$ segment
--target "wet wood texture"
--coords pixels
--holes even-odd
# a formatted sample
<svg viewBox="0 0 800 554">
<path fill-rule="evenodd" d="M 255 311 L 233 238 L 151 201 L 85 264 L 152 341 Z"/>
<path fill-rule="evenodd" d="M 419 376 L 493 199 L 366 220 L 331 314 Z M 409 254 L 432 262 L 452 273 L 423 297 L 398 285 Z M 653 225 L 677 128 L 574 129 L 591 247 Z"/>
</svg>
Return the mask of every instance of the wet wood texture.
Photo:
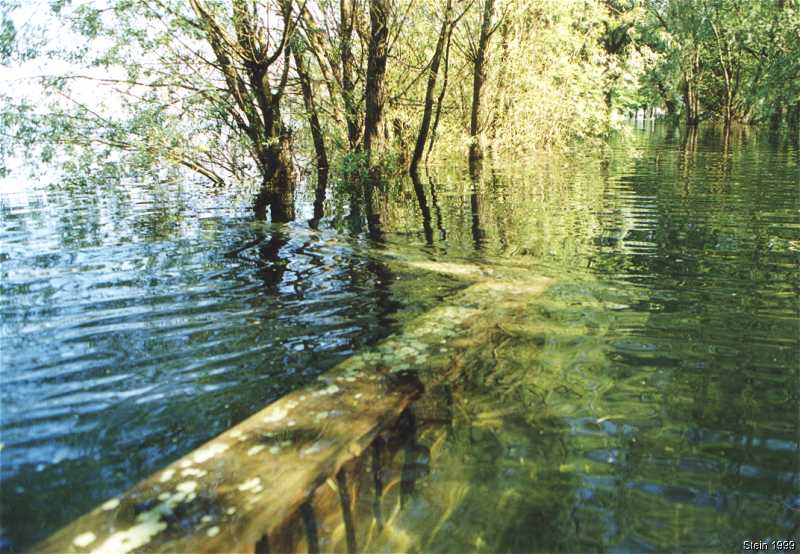
<svg viewBox="0 0 800 554">
<path fill-rule="evenodd" d="M 457 356 L 454 346 L 474 332 L 486 310 L 542 292 L 550 282 L 545 278 L 523 282 L 486 280 L 463 289 L 449 305 L 435 309 L 414 321 L 399 334 L 363 353 L 349 358 L 308 386 L 284 397 L 155 474 L 66 526 L 33 549 L 37 552 L 84 552 L 116 554 L 131 552 L 215 552 L 360 551 L 382 527 L 382 496 L 394 488 L 403 489 L 403 463 L 393 474 L 390 468 L 398 453 L 412 448 L 408 463 L 413 463 L 413 439 L 417 431 L 413 413 L 406 408 L 421 395 L 424 386 L 435 386 L 452 367 Z M 357 502 L 364 486 L 373 488 L 374 505 L 365 507 Z"/>
</svg>

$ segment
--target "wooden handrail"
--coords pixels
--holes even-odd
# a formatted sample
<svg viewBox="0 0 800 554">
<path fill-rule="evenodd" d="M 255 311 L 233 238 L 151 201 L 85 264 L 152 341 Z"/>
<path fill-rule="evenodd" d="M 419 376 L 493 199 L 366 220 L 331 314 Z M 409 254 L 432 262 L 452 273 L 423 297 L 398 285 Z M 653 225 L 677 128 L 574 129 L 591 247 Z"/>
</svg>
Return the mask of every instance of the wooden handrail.
<svg viewBox="0 0 800 554">
<path fill-rule="evenodd" d="M 423 392 L 419 376 L 430 384 L 449 367 L 452 354 L 451 343 L 469 332 L 469 326 L 500 302 L 516 302 L 520 296 L 539 295 L 549 284 L 548 278 L 520 282 L 484 281 L 468 287 L 454 297 L 452 305 L 440 307 L 414 320 L 404 331 L 367 351 L 342 362 L 311 385 L 292 392 L 152 476 L 72 522 L 33 548 L 35 552 L 122 554 L 134 552 L 268 552 L 279 536 L 287 549 L 286 528 L 299 518 L 306 522 L 306 547 L 313 552 L 312 504 L 326 501 L 316 490 L 334 491 L 347 529 L 348 489 L 344 467 L 362 462 L 367 447 L 380 448 L 379 434 L 395 427 L 402 413 Z M 355 549 L 355 537 L 348 531 L 347 545 Z"/>
</svg>

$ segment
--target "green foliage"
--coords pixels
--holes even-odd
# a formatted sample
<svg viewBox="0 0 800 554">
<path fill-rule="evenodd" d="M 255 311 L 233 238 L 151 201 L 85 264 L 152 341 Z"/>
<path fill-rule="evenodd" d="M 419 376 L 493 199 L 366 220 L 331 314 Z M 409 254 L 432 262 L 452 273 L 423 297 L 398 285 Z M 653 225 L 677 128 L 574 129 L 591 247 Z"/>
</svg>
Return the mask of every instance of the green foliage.
<svg viewBox="0 0 800 554">
<path fill-rule="evenodd" d="M 689 91 L 697 96 L 700 119 L 726 118 L 750 123 L 800 120 L 800 11 L 795 0 L 707 0 L 701 3 L 672 0 L 509 0 L 497 4 L 486 59 L 479 139 L 492 154 L 517 156 L 528 151 L 567 148 L 574 144 L 606 137 L 627 111 L 654 106 L 676 117 L 687 109 Z M 0 152 L 5 160 L 12 156 L 58 164 L 75 159 L 109 160 L 136 171 L 163 166 L 182 166 L 216 182 L 254 180 L 259 162 L 251 139 L 230 107 L 238 101 L 257 106 L 250 89 L 236 94 L 214 60 L 212 49 L 189 3 L 177 0 L 111 0 L 103 5 L 52 0 L 39 25 L 19 28 L 13 15 L 23 4 L 4 2 L 0 24 L 0 62 L 20 65 L 34 58 L 70 68 L 41 79 L 39 97 L 10 96 L 2 98 Z M 305 4 L 311 7 L 289 44 L 305 53 L 324 140 L 342 182 L 361 182 L 367 175 L 366 159 L 348 135 L 347 119 L 363 127 L 365 63 L 369 21 L 367 2 L 319 0 Z M 388 176 L 405 166 L 419 127 L 431 59 L 446 12 L 444 3 L 424 2 L 407 12 L 397 8 L 390 21 L 392 46 L 386 77 L 387 98 L 380 131 L 381 144 L 370 157 L 372 166 Z M 433 95 L 437 100 L 431 142 L 440 156 L 467 151 L 476 41 L 481 21 L 481 2 L 453 4 L 452 18 L 457 15 Z M 280 115 L 289 124 L 302 160 L 315 160 L 304 100 L 291 67 Z M 236 37 L 231 1 L 206 1 L 207 9 L 229 25 L 225 32 Z M 347 41 L 339 36 L 342 5 L 354 8 L 354 33 Z M 342 78 L 343 44 L 350 49 L 354 61 L 349 89 Z M 261 14 L 263 28 L 276 33 L 274 21 Z M 266 80 L 279 81 L 279 69 L 269 69 Z"/>
<path fill-rule="evenodd" d="M 366 154 L 361 150 L 355 150 L 344 154 L 340 159 L 339 164 L 338 171 L 344 183 L 353 182 L 360 182 L 366 179 L 369 173 L 369 167 Z"/>
<path fill-rule="evenodd" d="M 687 2 L 647 0 L 644 4 L 644 16 L 636 23 L 640 42 L 654 52 L 656 61 L 652 71 L 643 78 L 640 87 L 640 96 L 645 101 L 680 110 L 685 102 L 687 85 L 699 91 L 701 117 L 724 119 L 729 109 L 729 119 L 749 123 L 763 122 L 778 110 L 783 110 L 796 105 L 800 98 L 800 46 L 797 31 L 800 27 L 800 14 L 796 2 L 789 0 L 710 0 L 703 2 Z"/>
</svg>

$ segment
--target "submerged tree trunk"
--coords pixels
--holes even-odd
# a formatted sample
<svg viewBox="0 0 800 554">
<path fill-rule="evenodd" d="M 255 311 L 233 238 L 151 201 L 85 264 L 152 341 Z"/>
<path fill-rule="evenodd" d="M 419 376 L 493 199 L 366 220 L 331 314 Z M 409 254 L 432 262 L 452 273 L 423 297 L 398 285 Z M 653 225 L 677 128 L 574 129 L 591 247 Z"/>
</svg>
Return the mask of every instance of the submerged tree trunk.
<svg viewBox="0 0 800 554">
<path fill-rule="evenodd" d="M 255 210 L 257 219 L 265 219 L 268 207 L 270 211 L 270 219 L 274 222 L 288 222 L 293 220 L 295 215 L 294 197 L 296 178 L 292 157 L 291 142 L 291 136 L 285 128 L 276 140 L 266 147 L 261 161 L 263 178 L 261 188 L 255 202 Z"/>
<path fill-rule="evenodd" d="M 265 217 L 269 205 L 273 221 L 288 221 L 294 217 L 294 193 L 295 177 L 291 153 L 291 134 L 281 119 L 280 106 L 288 76 L 289 58 L 286 46 L 294 32 L 296 20 L 292 14 L 292 0 L 281 0 L 277 3 L 283 23 L 282 35 L 277 42 L 258 25 L 258 12 L 256 6 L 244 0 L 233 0 L 231 20 L 227 22 L 220 21 L 219 11 L 204 0 L 189 0 L 198 22 L 197 27 L 202 31 L 214 54 L 214 66 L 224 82 L 224 90 L 228 97 L 224 107 L 235 124 L 235 130 L 248 140 L 250 150 L 263 181 L 255 203 L 256 217 Z M 280 80 L 273 86 L 270 81 L 271 70 L 281 60 Z"/>
<path fill-rule="evenodd" d="M 491 31 L 492 20 L 494 11 L 494 0 L 484 0 L 484 5 L 479 40 L 474 60 L 471 115 L 470 120 L 470 145 L 469 156 L 470 160 L 476 160 L 484 157 L 480 141 L 480 127 L 479 120 L 481 104 L 481 95 L 484 82 L 486 77 L 485 72 L 485 58 Z"/>
</svg>

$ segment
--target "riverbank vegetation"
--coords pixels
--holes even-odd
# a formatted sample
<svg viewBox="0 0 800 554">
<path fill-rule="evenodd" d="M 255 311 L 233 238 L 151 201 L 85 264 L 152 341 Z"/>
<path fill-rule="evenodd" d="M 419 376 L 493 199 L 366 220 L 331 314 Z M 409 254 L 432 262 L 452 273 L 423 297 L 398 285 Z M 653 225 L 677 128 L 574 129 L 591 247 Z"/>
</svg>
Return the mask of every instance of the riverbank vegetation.
<svg viewBox="0 0 800 554">
<path fill-rule="evenodd" d="M 295 185 L 306 178 L 316 191 L 314 220 L 319 220 L 331 176 L 353 197 L 352 207 L 362 211 L 371 231 L 379 229 L 378 198 L 387 178 L 409 170 L 416 183 L 419 168 L 438 157 L 456 153 L 476 162 L 487 156 L 506 157 L 600 140 L 632 113 L 663 116 L 691 127 L 702 123 L 765 124 L 797 137 L 800 118 L 800 10 L 795 0 L 436 0 L 110 0 L 95 3 L 60 0 L 48 3 L 22 24 L 21 12 L 31 13 L 32 7 L 7 3 L 0 34 L 0 55 L 8 68 L 45 61 L 35 95 L 7 91 L 2 104 L 2 159 L 17 155 L 56 163 L 69 175 L 115 175 L 177 167 L 188 169 L 215 184 L 256 182 L 256 213 L 276 221 L 292 220 Z"/>
</svg>

